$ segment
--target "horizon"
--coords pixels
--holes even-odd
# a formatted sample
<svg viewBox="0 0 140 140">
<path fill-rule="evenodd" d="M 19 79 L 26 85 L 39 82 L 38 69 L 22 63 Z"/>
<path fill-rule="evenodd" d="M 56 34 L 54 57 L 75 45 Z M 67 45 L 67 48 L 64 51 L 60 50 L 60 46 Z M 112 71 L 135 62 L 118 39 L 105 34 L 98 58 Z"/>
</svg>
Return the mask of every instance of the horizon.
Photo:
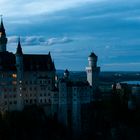
<svg viewBox="0 0 140 140">
<path fill-rule="evenodd" d="M 120 71 L 113 71 L 107 70 L 109 71 L 102 71 L 101 69 L 100 73 L 104 73 L 105 72 L 110 73 L 114 72 L 112 73 L 140 73 L 140 71 L 122 71 L 124 70 Z M 73 72 L 85 72 L 86 74 L 86 70 L 69 70 L 68 68 L 68 71 Z M 63 71 L 63 72 L 67 69 L 56 69 L 56 71 Z"/>
<path fill-rule="evenodd" d="M 108 0 L 85 0 L 83 3 L 79 0 L 72 0 L 54 1 L 46 0 L 34 1 L 28 0 L 25 2 L 18 0 L 12 2 L 9 0 L 1 0 L 0 3 L 1 6 L 0 13 L 3 14 L 3 20 L 7 35 L 8 39 L 7 50 L 10 51 L 15 52 L 17 44 L 17 40 L 20 35 L 21 39 L 21 42 L 23 50 L 23 53 L 32 53 L 45 54 L 50 51 L 55 64 L 57 70 L 62 69 L 68 69 L 74 71 L 84 71 L 88 63 L 87 57 L 88 57 L 91 51 L 94 51 L 98 57 L 98 66 L 100 66 L 102 71 L 132 71 L 136 72 L 140 71 L 140 38 L 139 40 L 140 32 L 140 17 L 139 19 L 140 9 L 139 11 L 140 2 L 136 0 L 129 2 L 126 0 L 122 1 L 120 0 L 116 0 L 112 2 Z"/>
</svg>

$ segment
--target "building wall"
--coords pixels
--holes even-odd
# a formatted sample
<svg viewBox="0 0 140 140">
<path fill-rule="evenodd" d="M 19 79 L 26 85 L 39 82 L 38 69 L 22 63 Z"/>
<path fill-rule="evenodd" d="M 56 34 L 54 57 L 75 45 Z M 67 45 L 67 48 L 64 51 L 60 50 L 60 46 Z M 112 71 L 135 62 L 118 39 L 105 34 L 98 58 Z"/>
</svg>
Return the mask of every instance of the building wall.
<svg viewBox="0 0 140 140">
<path fill-rule="evenodd" d="M 1 72 L 0 75 L 0 105 L 2 111 L 3 111 L 22 110 L 24 106 L 29 105 L 36 104 L 40 105 L 47 104 L 51 104 L 51 92 L 54 87 L 54 78 L 55 72 L 24 72 L 24 76 L 22 80 L 19 81 L 16 72 Z"/>
<path fill-rule="evenodd" d="M 73 134 L 80 134 L 83 130 L 84 126 L 84 124 L 87 129 L 86 125 L 87 126 L 86 122 L 88 122 L 88 117 L 84 117 L 87 115 L 85 115 L 87 110 L 84 110 L 86 109 L 82 106 L 86 106 L 90 104 L 91 102 L 91 97 L 92 93 L 91 86 L 86 84 L 82 85 L 80 83 L 76 84 L 73 82 L 69 84 L 69 80 L 68 79 L 61 82 L 59 84 L 59 118 L 60 122 L 61 122 L 66 126 L 67 126 L 72 129 Z M 82 122 L 83 120 L 84 122 L 84 123 Z"/>
<path fill-rule="evenodd" d="M 17 99 L 17 76 L 16 72 L 8 71 L 10 72 L 5 72 L 1 71 L 0 74 L 0 110 L 3 111 L 13 110 L 17 110 L 17 105 L 18 107 L 19 101 Z"/>
</svg>

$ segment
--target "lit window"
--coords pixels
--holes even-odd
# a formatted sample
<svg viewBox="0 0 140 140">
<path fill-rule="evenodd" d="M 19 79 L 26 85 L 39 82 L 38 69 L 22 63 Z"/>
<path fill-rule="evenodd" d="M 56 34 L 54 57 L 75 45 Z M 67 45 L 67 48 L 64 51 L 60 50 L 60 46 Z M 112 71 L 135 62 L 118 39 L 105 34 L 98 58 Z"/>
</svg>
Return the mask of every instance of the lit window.
<svg viewBox="0 0 140 140">
<path fill-rule="evenodd" d="M 17 74 L 12 74 L 13 79 L 14 78 L 17 78 Z"/>
</svg>

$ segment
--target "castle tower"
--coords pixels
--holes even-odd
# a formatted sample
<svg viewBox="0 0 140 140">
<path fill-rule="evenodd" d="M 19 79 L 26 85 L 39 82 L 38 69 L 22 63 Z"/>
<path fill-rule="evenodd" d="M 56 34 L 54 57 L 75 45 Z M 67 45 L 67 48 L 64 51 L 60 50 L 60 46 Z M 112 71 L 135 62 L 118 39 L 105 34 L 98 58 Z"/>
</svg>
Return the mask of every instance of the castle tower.
<svg viewBox="0 0 140 140">
<path fill-rule="evenodd" d="M 100 70 L 100 67 L 97 67 L 97 62 L 98 58 L 93 51 L 89 56 L 88 58 L 89 64 L 88 68 L 87 66 L 86 68 L 87 76 L 87 80 L 91 86 L 96 88 L 98 85 L 98 78 Z"/>
<path fill-rule="evenodd" d="M 19 37 L 17 49 L 15 56 L 16 56 L 16 60 L 17 74 L 17 93 L 18 101 L 17 108 L 18 110 L 22 110 L 23 108 L 23 102 L 22 91 L 23 77 L 23 55 L 21 46 L 20 42 L 20 38 Z"/>
<path fill-rule="evenodd" d="M 20 42 L 20 38 L 19 37 L 18 44 L 15 56 L 16 56 L 16 61 L 17 73 L 18 75 L 17 76 L 19 81 L 22 80 L 23 76 L 23 55 L 21 46 Z"/>
<path fill-rule="evenodd" d="M 69 71 L 66 69 L 64 72 L 64 78 L 67 79 L 69 78 Z"/>
<path fill-rule="evenodd" d="M 6 52 L 7 36 L 6 38 L 5 28 L 4 27 L 2 18 L 1 18 L 0 31 L 0 52 Z"/>
</svg>

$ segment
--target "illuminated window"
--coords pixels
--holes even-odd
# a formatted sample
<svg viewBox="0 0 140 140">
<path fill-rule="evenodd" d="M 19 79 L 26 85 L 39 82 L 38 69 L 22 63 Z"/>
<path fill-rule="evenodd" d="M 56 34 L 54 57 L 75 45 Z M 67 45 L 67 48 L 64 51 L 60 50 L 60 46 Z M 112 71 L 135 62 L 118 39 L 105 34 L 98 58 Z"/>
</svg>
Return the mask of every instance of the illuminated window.
<svg viewBox="0 0 140 140">
<path fill-rule="evenodd" d="M 0 38 L 2 36 L 2 32 L 0 32 Z"/>
<path fill-rule="evenodd" d="M 17 74 L 12 74 L 13 79 L 14 78 L 17 78 Z"/>
</svg>

